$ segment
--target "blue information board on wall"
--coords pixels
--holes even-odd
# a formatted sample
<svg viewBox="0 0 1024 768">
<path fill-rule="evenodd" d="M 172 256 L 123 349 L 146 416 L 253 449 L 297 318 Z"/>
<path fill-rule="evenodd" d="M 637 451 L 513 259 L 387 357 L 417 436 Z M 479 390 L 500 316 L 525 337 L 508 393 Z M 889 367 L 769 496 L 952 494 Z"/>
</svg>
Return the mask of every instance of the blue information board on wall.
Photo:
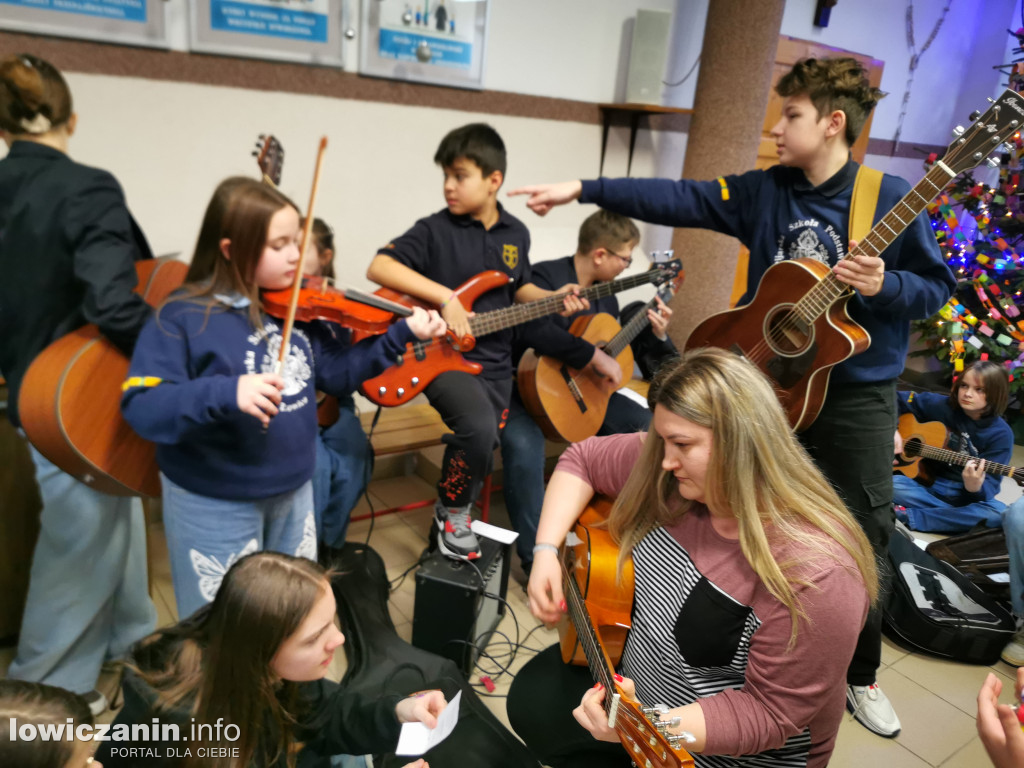
<svg viewBox="0 0 1024 768">
<path fill-rule="evenodd" d="M 343 0 L 189 0 L 191 48 L 198 51 L 241 56 L 298 61 L 310 63 L 340 65 L 342 61 L 343 36 L 342 32 Z"/>
<path fill-rule="evenodd" d="M 282 38 L 326 43 L 328 39 L 328 13 L 309 12 L 284 6 L 275 7 L 234 0 L 210 0 L 211 24 L 213 29 Z"/>
<path fill-rule="evenodd" d="M 466 41 L 438 39 L 437 37 L 389 29 L 381 29 L 378 52 L 381 57 L 395 60 L 413 62 L 422 60 L 417 52 L 424 45 L 430 49 L 430 63 L 438 66 L 451 67 L 468 70 L 472 65 L 473 43 Z"/>
<path fill-rule="evenodd" d="M 166 47 L 164 0 L 0 0 L 0 28 L 44 34 L 99 40 L 105 42 Z"/>
</svg>

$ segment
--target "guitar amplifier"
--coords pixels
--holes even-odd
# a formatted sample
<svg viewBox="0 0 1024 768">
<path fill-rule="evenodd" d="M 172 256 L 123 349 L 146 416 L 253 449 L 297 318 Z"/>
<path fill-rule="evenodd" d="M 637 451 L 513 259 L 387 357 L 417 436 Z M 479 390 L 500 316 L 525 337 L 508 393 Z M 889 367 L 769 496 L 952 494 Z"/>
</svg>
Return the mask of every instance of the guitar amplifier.
<svg viewBox="0 0 1024 768">
<path fill-rule="evenodd" d="M 510 547 L 485 537 L 479 537 L 481 557 L 471 563 L 452 559 L 436 551 L 425 561 L 416 574 L 412 645 L 451 659 L 468 677 L 480 654 L 479 648 L 485 647 L 506 609 L 505 603 L 487 595 L 495 595 L 506 599 L 510 557 Z"/>
</svg>

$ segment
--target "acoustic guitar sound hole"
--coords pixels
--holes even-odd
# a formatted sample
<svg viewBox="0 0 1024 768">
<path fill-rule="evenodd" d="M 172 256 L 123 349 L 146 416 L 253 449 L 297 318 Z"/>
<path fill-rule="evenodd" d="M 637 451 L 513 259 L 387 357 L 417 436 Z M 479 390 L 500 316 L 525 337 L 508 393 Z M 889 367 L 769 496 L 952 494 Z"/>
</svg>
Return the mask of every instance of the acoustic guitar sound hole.
<svg viewBox="0 0 1024 768">
<path fill-rule="evenodd" d="M 765 337 L 773 351 L 778 355 L 789 356 L 801 355 L 813 342 L 813 335 L 812 328 L 792 312 L 792 305 L 782 305 L 777 307 L 765 318 Z"/>
</svg>

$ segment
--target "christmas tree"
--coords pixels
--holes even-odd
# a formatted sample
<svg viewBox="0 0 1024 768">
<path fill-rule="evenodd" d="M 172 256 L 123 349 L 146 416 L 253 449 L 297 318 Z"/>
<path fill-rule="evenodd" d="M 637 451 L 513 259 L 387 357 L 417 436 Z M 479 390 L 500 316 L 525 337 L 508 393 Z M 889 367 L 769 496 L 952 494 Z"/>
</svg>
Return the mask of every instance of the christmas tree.
<svg viewBox="0 0 1024 768">
<path fill-rule="evenodd" d="M 1019 438 L 1024 434 L 1024 419 L 1020 410 L 1024 382 L 1024 350 L 1024 263 L 1020 251 L 1024 240 L 1024 218 L 1019 191 L 1024 145 L 1019 131 L 994 154 L 999 166 L 998 180 L 992 184 L 979 182 L 973 171 L 957 177 L 927 208 L 936 238 L 958 282 L 953 298 L 933 317 L 913 324 L 921 339 L 920 349 L 911 356 L 934 356 L 945 363 L 945 383 L 950 383 L 967 365 L 980 358 L 1004 364 L 1010 376 L 1011 408 L 1006 415 Z M 1010 88 L 1024 93 L 1024 62 L 1009 64 Z M 1019 44 L 1024 45 L 1024 29 L 1015 32 Z M 929 156 L 926 166 L 937 160 Z"/>
</svg>

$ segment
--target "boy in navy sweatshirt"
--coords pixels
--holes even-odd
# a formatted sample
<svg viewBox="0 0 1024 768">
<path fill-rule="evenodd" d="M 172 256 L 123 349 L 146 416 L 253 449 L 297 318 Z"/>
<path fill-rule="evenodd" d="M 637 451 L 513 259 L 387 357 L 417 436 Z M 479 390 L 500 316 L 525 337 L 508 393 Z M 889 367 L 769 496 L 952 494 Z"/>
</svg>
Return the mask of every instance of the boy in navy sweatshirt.
<svg viewBox="0 0 1024 768">
<path fill-rule="evenodd" d="M 783 101 L 782 117 L 770 133 L 776 142 L 780 166 L 707 181 L 656 179 L 605 179 L 526 187 L 509 193 L 530 195 L 526 204 L 541 216 L 554 206 L 579 199 L 651 223 L 682 227 L 702 227 L 737 237 L 750 251 L 747 291 L 740 304 L 750 301 L 767 267 L 786 259 L 811 256 L 831 265 L 837 278 L 856 290 L 848 305 L 850 315 L 872 335 L 871 347 L 833 368 L 828 394 L 817 420 L 800 436 L 804 445 L 862 525 L 879 558 L 884 557 L 893 525 L 891 468 L 896 417 L 895 379 L 905 366 L 910 320 L 928 317 L 940 308 L 956 288 L 954 277 L 944 262 L 926 218 L 918 216 L 879 257 L 860 255 L 847 259 L 848 223 L 853 185 L 859 167 L 850 157 L 850 150 L 881 92 L 869 84 L 862 66 L 852 58 L 800 60 L 775 86 Z M 871 611 L 848 673 L 848 705 L 860 723 L 881 736 L 898 735 L 901 722 L 875 680 L 881 657 L 881 611 Z M 876 223 L 910 188 L 901 178 L 884 175 L 874 216 Z"/>
</svg>

